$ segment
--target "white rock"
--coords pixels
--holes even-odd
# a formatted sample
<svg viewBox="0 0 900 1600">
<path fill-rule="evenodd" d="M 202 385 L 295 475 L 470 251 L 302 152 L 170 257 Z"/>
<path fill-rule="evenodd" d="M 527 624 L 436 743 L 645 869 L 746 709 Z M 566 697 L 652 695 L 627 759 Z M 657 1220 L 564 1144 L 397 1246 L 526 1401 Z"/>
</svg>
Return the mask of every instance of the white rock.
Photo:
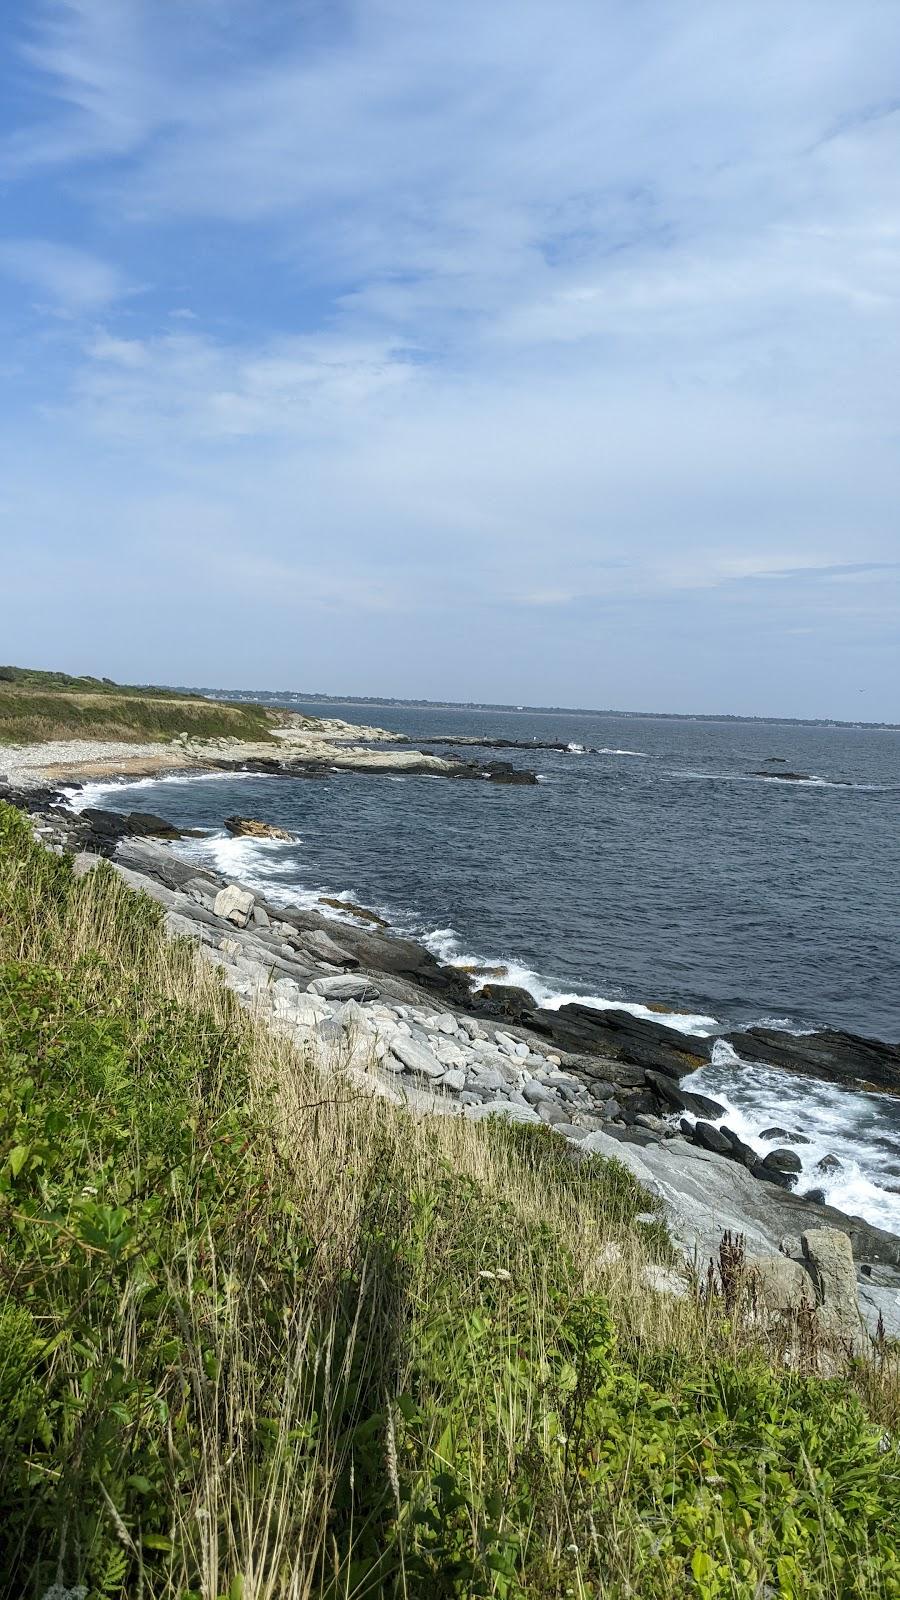
<svg viewBox="0 0 900 1600">
<path fill-rule="evenodd" d="M 445 1073 L 445 1067 L 427 1046 L 415 1040 L 401 1036 L 395 1036 L 390 1043 L 390 1051 L 409 1071 L 430 1078 L 442 1078 Z"/>
<path fill-rule="evenodd" d="M 455 1092 L 461 1091 L 465 1088 L 466 1082 L 466 1074 L 461 1068 L 452 1068 L 443 1074 L 444 1075 L 441 1081 L 442 1087 Z"/>
<path fill-rule="evenodd" d="M 308 986 L 309 992 L 337 1000 L 361 1000 L 378 998 L 378 991 L 367 977 L 354 974 L 341 974 L 314 979 Z"/>
<path fill-rule="evenodd" d="M 460 1028 L 467 1033 L 472 1040 L 483 1040 L 485 1037 L 485 1032 L 481 1024 L 473 1018 L 467 1017 L 460 1017 L 459 1022 Z"/>
<path fill-rule="evenodd" d="M 503 1091 L 508 1087 L 506 1079 L 498 1069 L 492 1066 L 479 1066 L 473 1068 L 472 1080 L 474 1085 L 481 1089 L 493 1092 Z"/>
<path fill-rule="evenodd" d="M 539 1123 L 540 1119 L 532 1108 L 507 1100 L 490 1100 L 467 1109 L 467 1115 L 476 1120 L 482 1120 L 491 1116 L 497 1116 L 511 1121 L 533 1123 Z"/>
<path fill-rule="evenodd" d="M 236 885 L 229 885 L 217 893 L 213 906 L 214 914 L 230 921 L 238 927 L 246 927 L 254 906 L 254 897 L 249 891 L 243 890 Z"/>
<path fill-rule="evenodd" d="M 468 1058 L 466 1052 L 457 1045 L 446 1039 L 436 1039 L 432 1047 L 438 1059 L 449 1067 L 464 1067 Z"/>
<path fill-rule="evenodd" d="M 440 1033 L 450 1036 L 457 1034 L 457 1023 L 455 1017 L 451 1014 L 445 1013 L 438 1016 L 435 1020 L 435 1025 Z"/>
<path fill-rule="evenodd" d="M 621 1244 L 615 1241 L 607 1241 L 598 1249 L 597 1261 L 600 1266 L 610 1266 L 618 1264 L 623 1259 L 623 1249 Z"/>
<path fill-rule="evenodd" d="M 643 1283 L 653 1292 L 677 1298 L 686 1298 L 688 1291 L 688 1285 L 683 1276 L 674 1268 L 656 1264 L 649 1264 L 642 1269 L 641 1276 Z"/>
<path fill-rule="evenodd" d="M 80 879 L 100 865 L 103 859 L 100 855 L 83 851 L 78 853 L 73 857 L 72 871 L 75 878 Z"/>
</svg>

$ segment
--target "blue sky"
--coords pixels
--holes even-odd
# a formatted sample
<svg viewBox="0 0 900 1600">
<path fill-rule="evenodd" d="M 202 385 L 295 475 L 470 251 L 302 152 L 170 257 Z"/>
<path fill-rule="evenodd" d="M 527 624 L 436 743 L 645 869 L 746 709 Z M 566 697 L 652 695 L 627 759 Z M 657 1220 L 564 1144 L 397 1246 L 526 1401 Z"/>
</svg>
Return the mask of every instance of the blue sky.
<svg viewBox="0 0 900 1600">
<path fill-rule="evenodd" d="M 57 0 L 15 0 L 5 19 L 0 88 L 0 554 L 0 659 L 131 679 L 519 701 L 900 720 L 900 5 L 888 0 L 586 0 L 416 5 L 413 0 Z"/>
</svg>

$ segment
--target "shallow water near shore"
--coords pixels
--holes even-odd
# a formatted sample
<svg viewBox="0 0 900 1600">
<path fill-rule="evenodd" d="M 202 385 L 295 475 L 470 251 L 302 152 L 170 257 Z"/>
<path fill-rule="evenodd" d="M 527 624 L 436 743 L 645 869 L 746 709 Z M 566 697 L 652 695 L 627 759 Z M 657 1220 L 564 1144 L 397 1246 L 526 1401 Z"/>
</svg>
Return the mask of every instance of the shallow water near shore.
<svg viewBox="0 0 900 1600">
<path fill-rule="evenodd" d="M 665 1006 L 666 1022 L 693 1033 L 762 1021 L 792 1030 L 831 1025 L 891 1040 L 900 1038 L 900 734 L 882 730 L 596 716 L 290 703 L 292 709 L 382 723 L 443 754 L 438 734 L 552 741 L 584 747 L 584 753 L 538 749 L 486 752 L 538 771 L 544 780 L 534 787 L 341 773 L 312 781 L 229 774 L 217 778 L 145 780 L 119 787 L 93 785 L 77 802 L 153 811 L 179 824 L 217 830 L 210 839 L 185 842 L 177 848 L 281 902 L 313 905 L 323 893 L 377 910 L 398 930 L 422 939 L 441 959 L 505 970 L 496 980 L 524 985 L 545 1005 L 577 997 L 645 1012 Z M 900 1104 L 885 1097 L 856 1097 L 816 1084 L 819 1125 L 801 1186 L 824 1188 L 829 1201 L 900 1231 L 900 1201 L 886 1186 L 900 1182 Z M 704 1071 L 701 1087 L 729 1103 L 732 1127 L 744 1116 L 751 1134 L 771 1123 L 803 1130 L 802 1102 L 780 1112 L 784 1086 L 745 1066 L 721 1061 Z M 229 838 L 221 819 L 234 812 L 265 818 L 297 832 L 292 843 Z M 832 1151 L 845 1162 L 845 1174 L 825 1180 L 811 1160 Z M 848 1102 L 878 1100 L 877 1129 Z M 853 1150 L 836 1148 L 845 1131 Z"/>
</svg>

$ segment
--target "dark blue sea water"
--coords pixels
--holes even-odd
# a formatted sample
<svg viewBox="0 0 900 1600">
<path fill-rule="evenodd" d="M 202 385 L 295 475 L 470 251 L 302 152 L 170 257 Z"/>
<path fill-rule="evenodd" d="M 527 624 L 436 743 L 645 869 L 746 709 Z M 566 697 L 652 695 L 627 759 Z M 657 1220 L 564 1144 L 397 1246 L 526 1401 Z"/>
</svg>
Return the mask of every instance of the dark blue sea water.
<svg viewBox="0 0 900 1600">
<path fill-rule="evenodd" d="M 250 776 L 149 780 L 112 789 L 94 785 L 79 801 L 150 810 L 182 825 L 213 829 L 211 838 L 179 844 L 178 850 L 261 889 L 276 903 L 314 905 L 323 893 L 379 910 L 395 928 L 423 939 L 443 959 L 499 966 L 546 1004 L 581 995 L 596 1004 L 663 1005 L 685 1015 L 665 1019 L 692 1032 L 765 1019 L 789 1029 L 829 1024 L 893 1040 L 900 1037 L 900 733 L 777 724 L 329 705 L 290 702 L 293 709 L 383 724 L 438 752 L 441 733 L 560 741 L 587 748 L 586 753 L 533 750 L 496 753 L 542 774 L 537 787 L 337 773 L 316 781 Z M 830 1202 L 900 1232 L 900 1102 L 890 1097 L 860 1095 L 735 1061 L 721 1045 L 698 1085 L 726 1103 L 729 1123 L 753 1144 L 771 1121 L 807 1131 L 801 1192 L 824 1184 L 815 1163 L 824 1153 L 837 1154 L 844 1166 L 823 1185 Z M 293 843 L 232 839 L 221 830 L 222 818 L 237 811 L 281 824 L 297 832 Z M 808 774 L 801 783 L 778 777 L 779 770 Z"/>
<path fill-rule="evenodd" d="M 569 991 L 634 1002 L 656 1002 L 736 1023 L 778 1017 L 796 1025 L 829 1024 L 893 1039 L 900 1038 L 900 733 L 868 729 L 531 713 L 293 704 L 297 709 L 387 725 L 438 751 L 440 733 L 560 740 L 595 748 L 599 753 L 497 752 L 543 775 L 536 788 L 342 774 L 317 782 L 248 778 L 142 785 L 139 804 L 182 824 L 216 827 L 233 810 L 283 823 L 300 834 L 294 847 L 221 840 L 212 847 L 217 859 L 285 890 L 341 892 L 382 911 L 396 925 L 426 938 L 443 954 L 503 962 L 542 991 Z M 810 774 L 802 784 L 777 778 L 779 769 Z"/>
</svg>

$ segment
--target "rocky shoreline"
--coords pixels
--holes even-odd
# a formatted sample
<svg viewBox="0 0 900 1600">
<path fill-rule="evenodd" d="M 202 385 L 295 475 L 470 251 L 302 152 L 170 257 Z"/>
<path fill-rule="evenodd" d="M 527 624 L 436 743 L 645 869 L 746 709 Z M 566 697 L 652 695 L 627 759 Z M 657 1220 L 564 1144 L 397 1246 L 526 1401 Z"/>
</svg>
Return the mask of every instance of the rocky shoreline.
<svg viewBox="0 0 900 1600">
<path fill-rule="evenodd" d="M 223 772 L 253 772 L 271 776 L 315 779 L 335 773 L 399 776 L 424 776 L 519 785 L 536 785 L 538 774 L 507 761 L 465 759 L 454 753 L 446 757 L 410 747 L 405 738 L 377 728 L 355 728 L 343 723 L 318 724 L 309 728 L 290 723 L 274 730 L 272 739 L 264 743 L 229 739 L 194 739 L 185 733 L 169 743 L 150 743 L 73 740 L 5 747 L 0 755 L 0 773 L 17 790 L 38 790 L 51 785 Z"/>
<path fill-rule="evenodd" d="M 791 1191 L 798 1166 L 792 1129 L 773 1129 L 773 1149 L 762 1158 L 726 1127 L 714 1126 L 725 1110 L 715 1100 L 682 1087 L 680 1080 L 708 1060 L 713 1041 L 683 1034 L 660 1022 L 574 1003 L 552 1010 L 539 1007 L 528 992 L 492 982 L 475 989 L 460 968 L 443 966 L 423 947 L 359 917 L 352 923 L 312 911 L 274 906 L 253 889 L 181 860 L 171 848 L 180 831 L 147 814 L 70 809 L 58 790 L 0 788 L 0 797 L 31 812 L 36 835 L 52 850 L 73 852 L 78 874 L 90 870 L 105 856 L 128 883 L 162 904 L 170 933 L 191 939 L 243 1002 L 267 1013 L 270 1023 L 364 1082 L 367 1089 L 429 1113 L 503 1118 L 545 1126 L 566 1141 L 576 1161 L 585 1152 L 617 1157 L 665 1202 L 672 1234 L 696 1269 L 715 1253 L 724 1232 L 741 1233 L 759 1259 L 786 1265 L 765 1268 L 783 1292 L 792 1267 L 811 1270 L 803 1240 L 816 1232 L 837 1232 L 853 1253 L 861 1313 L 872 1335 L 880 1326 L 892 1337 L 900 1336 L 900 1238 Z M 757 1029 L 727 1036 L 745 1058 L 772 1061 L 799 1073 L 891 1092 L 900 1091 L 900 1053 L 895 1047 L 845 1034 L 784 1035 Z M 229 831 L 265 837 L 268 825 L 250 819 L 228 818 Z"/>
</svg>

